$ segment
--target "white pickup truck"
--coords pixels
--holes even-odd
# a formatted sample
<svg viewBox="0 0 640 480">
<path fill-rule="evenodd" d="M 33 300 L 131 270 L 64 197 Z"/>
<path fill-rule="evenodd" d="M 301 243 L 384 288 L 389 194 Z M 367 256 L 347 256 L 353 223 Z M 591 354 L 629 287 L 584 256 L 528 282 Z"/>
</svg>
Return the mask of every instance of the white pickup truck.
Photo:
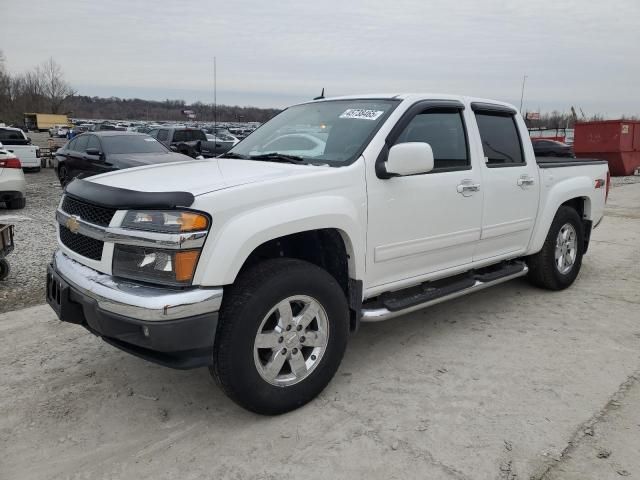
<svg viewBox="0 0 640 480">
<path fill-rule="evenodd" d="M 221 158 L 148 166 L 110 173 L 69 183 L 57 212 L 60 245 L 47 272 L 47 300 L 63 321 L 78 323 L 116 347 L 146 359 L 177 368 L 208 367 L 228 396 L 247 409 L 264 414 L 277 414 L 299 407 L 314 398 L 328 384 L 339 366 L 350 334 L 357 330 L 360 322 L 385 320 L 525 275 L 534 285 L 553 290 L 565 289 L 575 281 L 592 231 L 602 219 L 610 181 L 606 161 L 546 158 L 537 163 L 524 121 L 513 106 L 501 102 L 450 95 L 371 95 L 319 100 L 290 107 L 250 135 Z M 311 135 L 319 142 L 304 142 Z"/>
<path fill-rule="evenodd" d="M 3 143 L 5 149 L 18 157 L 24 170 L 30 170 L 39 171 L 41 167 L 40 150 L 38 146 L 32 145 L 31 140 L 21 129 L 10 127 L 0 127 L 0 142 Z"/>
</svg>

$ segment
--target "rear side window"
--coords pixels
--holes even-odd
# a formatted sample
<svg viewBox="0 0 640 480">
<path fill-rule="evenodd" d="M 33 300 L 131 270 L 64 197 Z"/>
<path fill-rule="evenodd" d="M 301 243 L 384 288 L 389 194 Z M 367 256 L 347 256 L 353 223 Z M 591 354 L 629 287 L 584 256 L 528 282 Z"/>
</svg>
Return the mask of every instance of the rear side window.
<svg viewBox="0 0 640 480">
<path fill-rule="evenodd" d="M 486 163 L 488 167 L 515 166 L 521 166 L 525 164 L 521 141 L 513 115 L 502 115 L 480 112 L 476 112 L 476 118 L 482 142 L 484 154 L 487 160 Z"/>
<path fill-rule="evenodd" d="M 434 156 L 434 171 L 443 171 L 470 168 L 465 129 L 460 111 L 438 111 L 431 110 L 424 113 L 416 115 L 400 134 L 396 143 L 419 142 L 426 142 L 431 146 Z"/>
<path fill-rule="evenodd" d="M 186 130 L 176 130 L 174 133 L 173 138 L 173 142 L 182 142 L 189 141 L 190 139 Z"/>
<path fill-rule="evenodd" d="M 157 131 L 157 140 L 162 141 L 166 141 L 168 138 L 168 130 L 164 129 L 162 129 Z"/>
</svg>

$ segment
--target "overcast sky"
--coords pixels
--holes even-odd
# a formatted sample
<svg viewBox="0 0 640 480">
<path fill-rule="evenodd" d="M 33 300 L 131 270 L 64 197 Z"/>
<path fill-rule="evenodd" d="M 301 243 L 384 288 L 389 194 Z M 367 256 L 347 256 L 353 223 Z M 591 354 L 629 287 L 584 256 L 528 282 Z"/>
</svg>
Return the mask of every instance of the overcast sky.
<svg viewBox="0 0 640 480">
<path fill-rule="evenodd" d="M 0 44 L 11 72 L 22 72 L 52 56 L 63 68 L 67 79 L 79 94 L 211 102 L 213 98 L 213 56 L 217 57 L 218 103 L 281 107 L 316 96 L 324 86 L 328 96 L 357 93 L 394 92 L 446 92 L 488 97 L 519 104 L 523 75 L 527 75 L 524 102 L 526 110 L 568 110 L 571 105 L 582 107 L 586 114 L 601 113 L 611 116 L 640 113 L 640 0 L 529 0 L 368 0 L 279 1 L 117 0 L 87 1 L 45 0 L 0 0 L 2 17 Z"/>
</svg>

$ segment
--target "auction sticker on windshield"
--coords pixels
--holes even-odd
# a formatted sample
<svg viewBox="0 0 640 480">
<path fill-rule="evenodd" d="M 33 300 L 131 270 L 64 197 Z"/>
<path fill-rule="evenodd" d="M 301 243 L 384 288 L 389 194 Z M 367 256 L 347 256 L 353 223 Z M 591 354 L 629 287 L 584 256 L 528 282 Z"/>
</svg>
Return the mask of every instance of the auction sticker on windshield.
<svg viewBox="0 0 640 480">
<path fill-rule="evenodd" d="M 377 120 L 384 112 L 384 111 L 364 109 L 348 109 L 341 114 L 339 118 L 350 119 L 354 119 Z"/>
</svg>

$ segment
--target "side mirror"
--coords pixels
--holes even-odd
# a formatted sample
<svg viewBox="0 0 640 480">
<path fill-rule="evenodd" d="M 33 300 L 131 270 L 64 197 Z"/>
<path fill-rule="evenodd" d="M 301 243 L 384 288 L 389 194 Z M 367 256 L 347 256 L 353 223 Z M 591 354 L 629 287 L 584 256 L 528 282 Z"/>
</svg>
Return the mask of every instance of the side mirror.
<svg viewBox="0 0 640 480">
<path fill-rule="evenodd" d="M 177 146 L 173 145 L 170 145 L 170 150 L 172 150 L 174 152 L 178 152 Z"/>
<path fill-rule="evenodd" d="M 101 151 L 100 153 L 99 149 L 95 148 L 90 148 L 86 149 L 86 154 L 92 156 L 100 156 Z"/>
<path fill-rule="evenodd" d="M 32 141 L 31 137 L 28 137 L 27 135 L 27 140 L 30 144 Z"/>
<path fill-rule="evenodd" d="M 388 152 L 387 160 L 384 165 L 386 172 L 389 176 L 404 176 L 427 173 L 433 170 L 434 166 L 434 158 L 432 148 L 428 143 L 422 142 L 407 142 L 393 145 Z"/>
</svg>

